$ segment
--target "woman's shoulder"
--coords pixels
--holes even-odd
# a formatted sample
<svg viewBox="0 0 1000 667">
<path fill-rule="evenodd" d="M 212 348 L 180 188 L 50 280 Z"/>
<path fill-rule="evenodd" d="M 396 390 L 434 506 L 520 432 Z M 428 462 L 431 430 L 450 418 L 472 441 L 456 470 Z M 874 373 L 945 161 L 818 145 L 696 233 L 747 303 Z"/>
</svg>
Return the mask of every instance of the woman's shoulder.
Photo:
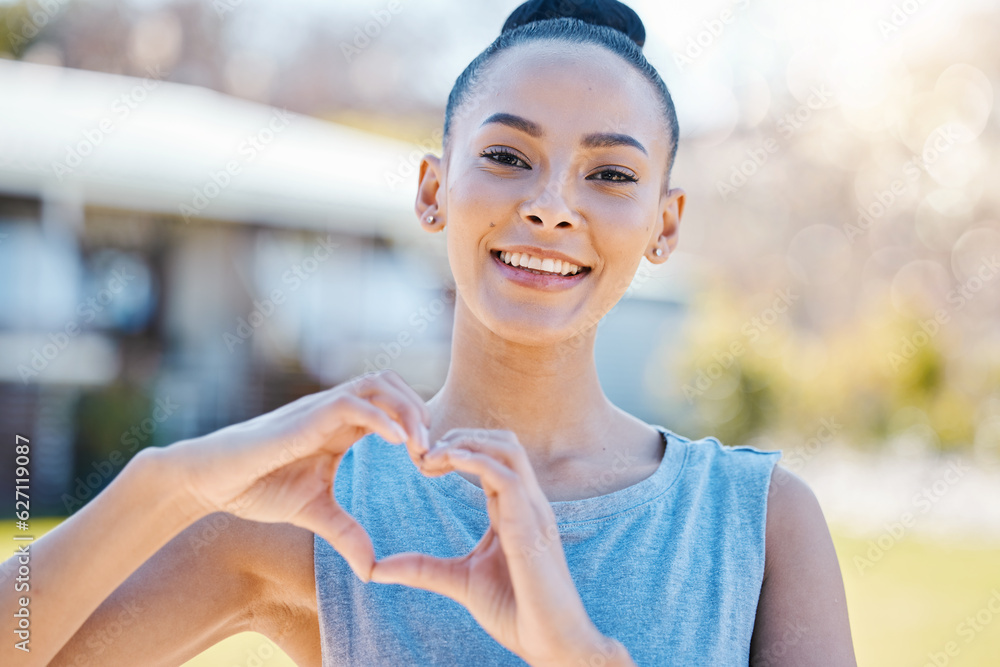
<svg viewBox="0 0 1000 667">
<path fill-rule="evenodd" d="M 736 522 L 758 525 L 762 537 L 771 484 L 783 454 L 781 450 L 766 450 L 750 445 L 727 445 L 715 436 L 689 438 L 666 429 L 668 436 L 669 466 L 676 469 L 673 494 L 681 501 L 677 508 L 687 508 L 691 512 L 735 517 Z"/>
<path fill-rule="evenodd" d="M 750 445 L 733 445 L 725 444 L 715 436 L 707 436 L 695 439 L 686 437 L 664 428 L 667 433 L 671 444 L 684 450 L 685 466 L 689 474 L 698 474 L 709 475 L 714 478 L 733 476 L 763 475 L 769 478 L 783 454 L 783 450 L 766 450 Z"/>
</svg>

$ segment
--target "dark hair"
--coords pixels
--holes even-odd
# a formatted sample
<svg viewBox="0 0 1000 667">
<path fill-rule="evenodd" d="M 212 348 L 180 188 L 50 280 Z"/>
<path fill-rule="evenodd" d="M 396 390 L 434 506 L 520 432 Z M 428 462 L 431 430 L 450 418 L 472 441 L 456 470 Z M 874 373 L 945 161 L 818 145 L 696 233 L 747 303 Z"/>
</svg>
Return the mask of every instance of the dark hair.
<svg viewBox="0 0 1000 667">
<path fill-rule="evenodd" d="M 651 83 L 659 95 L 662 111 L 667 124 L 670 147 L 664 189 L 668 184 L 678 144 L 679 128 L 673 101 L 665 84 L 654 67 L 648 62 L 642 52 L 645 36 L 643 24 L 634 11 L 616 0 L 528 0 L 513 11 L 506 21 L 499 36 L 469 64 L 457 79 L 449 96 L 445 114 L 443 134 L 443 145 L 446 152 L 449 142 L 453 116 L 467 101 L 474 84 L 481 79 L 486 67 L 497 54 L 515 46 L 539 40 L 553 40 L 583 44 L 587 43 L 602 46 L 629 63 Z"/>
</svg>

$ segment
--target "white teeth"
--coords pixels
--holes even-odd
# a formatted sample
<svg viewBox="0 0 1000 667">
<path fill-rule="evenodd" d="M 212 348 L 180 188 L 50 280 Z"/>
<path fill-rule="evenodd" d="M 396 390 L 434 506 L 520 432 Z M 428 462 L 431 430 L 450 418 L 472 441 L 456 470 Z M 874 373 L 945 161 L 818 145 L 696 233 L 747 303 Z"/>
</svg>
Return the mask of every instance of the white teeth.
<svg viewBox="0 0 1000 667">
<path fill-rule="evenodd" d="M 500 254 L 501 259 L 506 263 L 512 266 L 529 268 L 534 270 L 563 275 L 574 275 L 580 271 L 581 267 L 566 261 L 548 258 L 543 259 L 531 256 L 526 253 L 503 251 Z"/>
</svg>

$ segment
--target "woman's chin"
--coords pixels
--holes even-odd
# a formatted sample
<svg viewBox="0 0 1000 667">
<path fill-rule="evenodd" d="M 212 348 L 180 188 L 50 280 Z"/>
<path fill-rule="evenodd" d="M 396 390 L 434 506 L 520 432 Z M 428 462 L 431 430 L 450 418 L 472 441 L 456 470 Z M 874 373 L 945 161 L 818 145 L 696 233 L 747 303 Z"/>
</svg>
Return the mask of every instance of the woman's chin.
<svg viewBox="0 0 1000 667">
<path fill-rule="evenodd" d="M 533 307 L 520 304 L 510 304 L 492 309 L 486 326 L 498 336 L 513 343 L 531 346 L 553 346 L 566 343 L 568 339 L 575 338 L 588 328 L 574 323 L 575 319 L 570 312 L 561 313 L 559 309 L 539 306 Z"/>
</svg>

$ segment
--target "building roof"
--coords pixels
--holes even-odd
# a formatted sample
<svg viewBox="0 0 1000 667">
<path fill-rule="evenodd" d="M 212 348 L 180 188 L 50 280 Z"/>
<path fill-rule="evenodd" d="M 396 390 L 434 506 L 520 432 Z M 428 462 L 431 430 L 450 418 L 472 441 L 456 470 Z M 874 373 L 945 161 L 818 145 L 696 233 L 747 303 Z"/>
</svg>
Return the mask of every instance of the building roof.
<svg viewBox="0 0 1000 667">
<path fill-rule="evenodd" d="M 416 188 L 416 163 L 422 153 L 409 144 L 195 86 L 162 81 L 161 74 L 151 70 L 148 77 L 131 77 L 0 59 L 0 192 L 61 199 L 90 204 L 208 218 L 358 233 L 361 224 L 371 233 L 401 239 L 424 237 L 413 211 Z"/>
</svg>

